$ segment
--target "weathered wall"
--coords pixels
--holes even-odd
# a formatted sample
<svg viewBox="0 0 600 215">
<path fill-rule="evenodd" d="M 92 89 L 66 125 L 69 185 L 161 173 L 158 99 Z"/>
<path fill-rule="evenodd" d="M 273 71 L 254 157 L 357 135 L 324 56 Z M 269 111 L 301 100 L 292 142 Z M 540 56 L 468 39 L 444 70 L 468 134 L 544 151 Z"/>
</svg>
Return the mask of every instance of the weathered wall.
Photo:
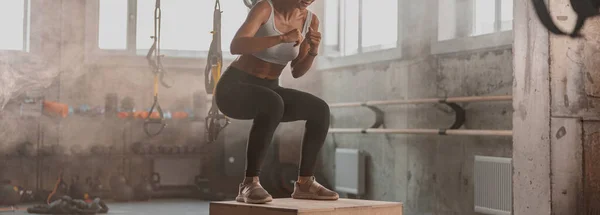
<svg viewBox="0 0 600 215">
<path fill-rule="evenodd" d="M 598 162 L 598 119 L 597 74 L 598 60 L 595 56 L 599 49 L 598 42 L 599 34 L 597 20 L 588 20 L 581 32 L 583 38 L 573 38 L 550 34 L 539 21 L 530 2 L 525 0 L 515 1 L 514 68 L 513 104 L 515 111 L 513 122 L 514 135 L 513 166 L 514 214 L 597 214 L 600 210 L 598 206 L 599 172 L 595 167 Z M 548 3 L 555 22 L 560 29 L 572 29 L 578 17 L 571 7 L 571 2 L 566 0 L 556 0 Z"/>
<path fill-rule="evenodd" d="M 361 149 L 367 153 L 367 194 L 361 198 L 405 202 L 405 214 L 474 214 L 473 167 L 474 155 L 512 157 L 511 137 L 443 136 L 364 134 L 330 134 L 321 153 L 322 165 L 320 169 L 325 171 L 330 183 L 333 179 L 335 147 Z M 512 63 L 513 55 L 511 46 L 490 49 L 431 56 L 424 41 L 428 38 L 416 37 L 421 33 L 425 36 L 429 29 L 413 30 L 424 26 L 411 26 L 411 34 L 416 40 L 407 39 L 403 45 L 409 54 L 402 59 L 388 62 L 380 62 L 321 71 L 311 71 L 311 75 L 300 79 L 284 78 L 284 85 L 317 93 L 329 103 L 377 100 L 465 96 L 512 95 L 513 71 Z M 451 125 L 453 118 L 452 111 L 446 107 L 436 104 L 398 105 L 383 106 L 386 128 L 439 128 Z M 467 118 L 463 129 L 511 129 L 513 108 L 510 102 L 483 102 L 461 104 L 466 110 Z M 372 112 L 363 108 L 332 108 L 332 128 L 360 128 L 369 126 L 374 121 Z M 280 137 L 294 141 L 293 144 L 285 141 L 297 154 L 303 123 L 293 123 L 280 128 Z M 291 154 L 288 162 L 298 161 L 298 155 Z M 420 18 L 420 16 L 407 14 L 408 20 Z M 418 3 L 409 10 L 419 11 Z"/>
<path fill-rule="evenodd" d="M 369 157 L 368 161 L 367 194 L 364 198 L 405 202 L 407 214 L 471 214 L 473 210 L 473 195 L 472 168 L 474 155 L 511 156 L 510 138 L 491 137 L 335 134 L 329 136 L 321 154 L 322 162 L 321 168 L 332 183 L 334 166 L 333 158 L 335 147 L 361 148 Z M 322 71 L 313 70 L 300 79 L 294 79 L 286 72 L 282 78 L 283 86 L 305 90 L 321 97 L 331 103 L 339 102 L 452 96 L 505 95 L 511 94 L 512 78 L 512 53 L 510 48 L 433 56 L 428 54 L 430 37 L 413 36 L 402 43 L 407 57 L 397 60 Z M 53 7 L 53 11 L 46 8 L 43 13 L 32 12 L 38 21 L 33 34 L 32 53 L 45 53 L 52 65 L 59 67 L 62 72 L 51 88 L 46 90 L 48 98 L 73 105 L 103 105 L 106 93 L 118 92 L 119 100 L 126 96 L 134 97 L 137 109 L 151 106 L 152 78 L 146 66 L 87 64 L 84 59 L 85 31 L 85 1 L 71 0 L 59 0 L 33 7 L 38 9 Z M 58 144 L 67 147 L 100 144 L 106 145 L 123 143 L 121 136 L 125 127 L 123 123 L 110 120 L 73 117 L 60 121 L 43 118 L 44 144 Z M 437 128 L 449 125 L 452 121 L 452 114 L 446 106 L 428 105 L 384 106 L 386 128 Z M 193 64 L 192 68 L 168 68 L 176 85 L 171 89 L 161 88 L 161 105 L 167 109 L 190 107 L 193 91 L 203 92 L 203 65 Z M 464 127 L 475 129 L 510 129 L 512 112 L 511 104 L 494 103 L 465 104 L 467 120 Z M 244 144 L 250 122 L 234 121 L 226 131 L 226 172 L 237 179 L 243 174 Z M 297 162 L 304 122 L 292 122 L 280 125 L 275 141 L 283 145 L 279 153 L 283 162 Z M 373 119 L 370 111 L 362 109 L 345 108 L 333 110 L 333 128 L 369 126 Z M 202 126 L 181 123 L 170 127 L 155 141 L 184 142 L 201 138 Z M 419 29 L 410 33 L 426 35 L 432 28 L 418 11 L 426 9 L 423 5 L 415 4 L 406 8 L 405 20 L 421 20 L 408 25 L 405 29 Z M 88 171 L 83 174 L 101 174 L 107 177 L 121 165 L 120 160 L 99 159 L 80 160 L 78 169 L 88 168 L 86 163 L 100 170 Z M 4 177 L 32 184 L 31 175 L 23 159 L 14 159 L 4 168 L 11 168 Z M 35 123 L 23 125 L 25 139 L 36 142 Z M 57 174 L 56 169 L 48 169 L 44 175 L 46 188 L 51 186 Z M 146 160 L 135 160 L 132 170 L 144 171 L 150 166 Z M 140 124 L 131 127 L 137 129 L 127 143 L 144 137 Z M 46 161 L 47 166 L 56 168 L 62 163 Z M 70 19 L 59 19 L 62 11 L 64 16 Z M 81 172 L 72 168 L 71 172 Z M 14 104 L 6 109 L 15 108 Z"/>
<path fill-rule="evenodd" d="M 357 148 L 365 151 L 369 157 L 367 170 L 367 195 L 363 198 L 383 200 L 401 201 L 406 203 L 406 214 L 473 214 L 473 160 L 475 155 L 511 157 L 511 139 L 504 137 L 438 136 L 360 134 L 331 134 L 322 153 L 324 164 L 323 168 L 328 174 L 329 178 L 333 179 L 334 158 L 335 147 L 350 148 Z M 512 84 L 512 54 L 510 48 L 501 48 L 497 50 L 466 53 L 458 53 L 418 60 L 401 60 L 339 69 L 332 71 L 319 71 L 322 75 L 322 97 L 330 103 L 375 100 L 439 97 L 495 95 L 510 95 Z M 386 112 L 385 123 L 386 128 L 439 128 L 451 125 L 453 118 L 451 110 L 440 105 L 414 105 L 388 106 L 381 108 Z M 468 129 L 511 129 L 512 104 L 505 102 L 484 102 L 480 103 L 462 104 L 467 112 L 467 119 L 463 128 Z M 332 127 L 340 128 L 363 127 L 368 126 L 373 120 L 372 112 L 358 108 L 341 108 L 332 110 L 334 120 Z M 309 89 L 312 85 L 307 85 L 300 88 Z"/>
<path fill-rule="evenodd" d="M 125 58 L 117 56 L 107 60 L 112 64 L 99 63 L 85 60 L 91 53 L 85 53 L 86 42 L 91 39 L 86 36 L 86 1 L 70 0 L 42 1 L 32 0 L 31 49 L 30 53 L 0 52 L 4 63 L 16 68 L 29 68 L 28 59 L 35 58 L 48 65 L 43 69 L 58 71 L 54 73 L 45 71 L 39 75 L 49 75 L 48 79 L 52 85 L 46 88 L 39 87 L 26 90 L 41 90 L 47 100 L 60 102 L 75 107 L 82 105 L 104 107 L 106 94 L 117 93 L 119 102 L 126 97 L 133 98 L 136 110 L 148 109 L 152 104 L 152 75 L 148 66 L 142 63 L 121 63 Z M 10 102 L 2 112 L 2 124 L 11 129 L 12 133 L 4 132 L 2 146 L 9 146 L 6 153 L 11 153 L 16 144 L 26 141 L 34 143 L 41 142 L 46 146 L 59 145 L 62 153 L 73 154 L 74 151 L 88 153 L 93 146 L 114 147 L 118 149 L 129 146 L 134 142 L 141 141 L 146 144 L 163 143 L 183 145 L 187 143 L 202 144 L 204 139 L 204 122 L 171 121 L 159 137 L 149 138 L 144 134 L 141 121 L 130 122 L 123 120 L 102 117 L 72 116 L 62 119 L 47 116 L 26 120 L 18 117 L 20 100 L 16 98 Z M 161 86 L 159 93 L 159 100 L 163 110 L 180 111 L 193 108 L 193 93 L 204 94 L 204 59 L 171 60 L 164 68 L 169 72 L 167 76 L 173 87 L 168 89 Z M 65 168 L 65 178 L 70 180 L 71 175 L 79 175 L 83 178 L 100 176 L 106 185 L 110 176 L 123 170 L 121 157 L 95 157 L 59 156 L 59 158 L 48 158 L 42 161 L 42 188 L 50 189 L 54 184 L 60 168 Z M 35 188 L 35 168 L 20 168 L 20 166 L 35 166 L 35 160 L 30 158 L 7 158 L 4 162 L 1 178 L 11 179 L 14 183 Z M 151 160 L 132 157 L 132 164 L 124 170 L 130 171 L 131 183 L 136 183 L 142 174 L 147 174 L 150 170 Z M 144 62 L 144 55 L 128 59 Z M 202 110 L 200 118 L 204 118 L 207 110 Z M 66 165 L 65 161 L 71 161 L 71 165 Z M 197 156 L 200 162 L 202 156 Z"/>
</svg>

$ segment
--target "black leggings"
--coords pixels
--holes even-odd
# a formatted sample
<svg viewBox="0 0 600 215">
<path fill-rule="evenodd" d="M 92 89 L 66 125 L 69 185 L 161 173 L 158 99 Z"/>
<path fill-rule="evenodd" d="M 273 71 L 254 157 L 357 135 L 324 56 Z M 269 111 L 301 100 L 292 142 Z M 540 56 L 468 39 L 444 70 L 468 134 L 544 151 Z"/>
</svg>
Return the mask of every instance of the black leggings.
<svg viewBox="0 0 600 215">
<path fill-rule="evenodd" d="M 231 118 L 243 120 L 253 119 L 253 124 L 250 131 L 247 148 L 246 177 L 259 176 L 261 167 L 267 150 L 273 138 L 274 133 L 280 122 L 286 122 L 302 120 L 306 120 L 305 131 L 302 141 L 302 149 L 299 176 L 313 176 L 318 154 L 323 145 L 328 133 L 330 118 L 330 112 L 328 104 L 321 99 L 308 93 L 279 86 L 278 80 L 262 79 L 230 66 L 224 73 L 217 84 L 215 95 L 217 105 L 222 113 Z"/>
</svg>

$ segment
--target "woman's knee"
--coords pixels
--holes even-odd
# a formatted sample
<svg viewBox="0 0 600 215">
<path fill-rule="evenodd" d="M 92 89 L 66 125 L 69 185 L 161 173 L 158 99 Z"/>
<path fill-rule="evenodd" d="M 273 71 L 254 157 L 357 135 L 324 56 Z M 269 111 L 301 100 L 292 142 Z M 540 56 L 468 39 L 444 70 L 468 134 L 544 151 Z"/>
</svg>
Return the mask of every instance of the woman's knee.
<svg viewBox="0 0 600 215">
<path fill-rule="evenodd" d="M 312 104 L 313 106 L 313 114 L 314 120 L 318 120 L 324 122 L 328 125 L 329 124 L 330 114 L 330 107 L 324 100 L 320 98 L 316 98 L 314 103 Z"/>
</svg>

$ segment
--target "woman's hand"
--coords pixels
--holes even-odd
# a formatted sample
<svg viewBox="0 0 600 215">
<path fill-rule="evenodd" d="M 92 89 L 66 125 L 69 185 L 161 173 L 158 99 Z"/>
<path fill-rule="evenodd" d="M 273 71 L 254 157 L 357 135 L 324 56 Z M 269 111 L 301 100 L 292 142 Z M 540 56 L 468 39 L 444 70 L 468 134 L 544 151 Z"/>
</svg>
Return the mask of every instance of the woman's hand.
<svg viewBox="0 0 600 215">
<path fill-rule="evenodd" d="M 304 39 L 299 29 L 294 29 L 290 31 L 281 36 L 281 39 L 283 43 L 288 43 L 295 42 L 295 43 L 294 47 L 300 45 L 303 40 Z"/>
<path fill-rule="evenodd" d="M 293 61 L 291 65 L 292 69 L 292 75 L 295 79 L 301 77 L 311 68 L 314 61 L 319 52 L 319 48 L 321 40 L 321 33 L 314 29 L 319 29 L 319 20 L 317 16 L 313 14 L 312 22 L 309 27 L 308 31 L 305 36 L 306 37 L 302 44 L 300 48 L 300 53 L 298 57 Z"/>
<path fill-rule="evenodd" d="M 318 53 L 318 49 L 321 41 L 321 33 L 317 31 L 313 30 L 313 28 L 311 27 L 309 27 L 309 32 L 308 30 L 306 41 L 309 43 L 310 47 L 309 52 L 316 53 Z"/>
</svg>

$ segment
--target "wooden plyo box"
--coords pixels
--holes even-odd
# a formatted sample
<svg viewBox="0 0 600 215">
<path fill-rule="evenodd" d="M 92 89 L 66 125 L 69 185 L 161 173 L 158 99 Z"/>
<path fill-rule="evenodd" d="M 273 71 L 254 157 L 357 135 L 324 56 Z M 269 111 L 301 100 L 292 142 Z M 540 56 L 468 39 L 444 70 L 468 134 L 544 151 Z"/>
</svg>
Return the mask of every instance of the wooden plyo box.
<svg viewBox="0 0 600 215">
<path fill-rule="evenodd" d="M 210 202 L 210 215 L 402 215 L 403 208 L 403 204 L 399 202 L 389 202 L 349 199 L 340 199 L 336 201 L 326 201 L 304 200 L 300 200 L 288 198 L 275 199 L 271 202 L 266 204 L 250 204 L 233 201 Z"/>
</svg>

